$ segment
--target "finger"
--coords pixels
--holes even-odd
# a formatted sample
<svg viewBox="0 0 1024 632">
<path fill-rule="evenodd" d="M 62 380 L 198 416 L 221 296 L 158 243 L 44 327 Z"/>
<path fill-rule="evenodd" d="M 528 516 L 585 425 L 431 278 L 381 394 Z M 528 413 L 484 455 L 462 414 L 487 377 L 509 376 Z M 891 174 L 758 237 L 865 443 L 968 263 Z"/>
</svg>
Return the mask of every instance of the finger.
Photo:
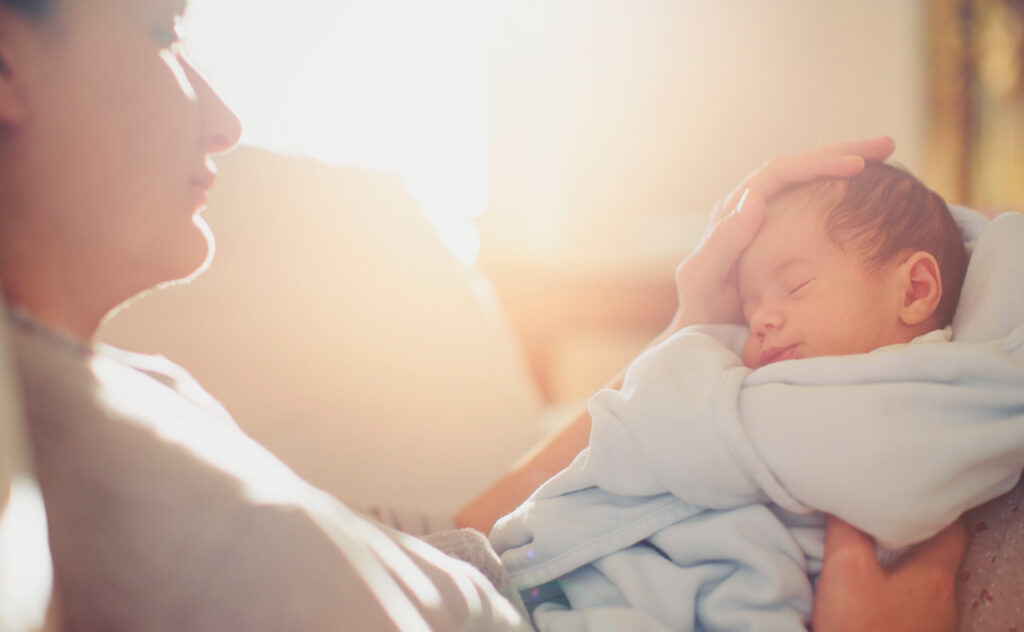
<svg viewBox="0 0 1024 632">
<path fill-rule="evenodd" d="M 825 565 L 840 563 L 848 565 L 854 565 L 859 568 L 877 569 L 881 573 L 881 567 L 877 560 L 873 538 L 837 517 L 828 514 L 826 525 L 826 534 L 824 560 Z"/>
<path fill-rule="evenodd" d="M 851 177 L 863 171 L 864 161 L 858 156 L 822 154 L 817 152 L 793 156 L 785 156 L 776 158 L 766 163 L 742 182 L 740 186 L 728 196 L 723 204 L 714 210 L 711 220 L 712 224 L 736 208 L 743 193 L 749 189 L 753 189 L 765 200 L 770 199 L 789 186 L 825 177 Z"/>
<path fill-rule="evenodd" d="M 748 189 L 736 209 L 716 223 L 699 247 L 702 265 L 710 267 L 714 276 L 725 276 L 733 264 L 752 241 L 760 229 L 764 219 L 765 201 L 758 193 Z"/>
<path fill-rule="evenodd" d="M 951 573 L 957 572 L 962 562 L 967 544 L 968 537 L 966 529 L 960 520 L 958 520 L 918 546 L 900 561 L 900 565 L 911 563 L 934 566 Z"/>
<path fill-rule="evenodd" d="M 866 161 L 883 161 L 892 154 L 895 148 L 895 144 L 892 138 L 888 136 L 880 136 L 873 138 L 841 143 L 819 149 L 815 153 L 839 155 L 854 155 L 862 157 Z"/>
<path fill-rule="evenodd" d="M 766 163 L 742 182 L 713 213 L 712 222 L 735 208 L 745 188 L 756 188 L 767 201 L 787 186 L 824 177 L 851 177 L 863 170 L 863 161 L 880 161 L 891 155 L 896 145 L 888 135 L 875 138 L 842 143 L 817 149 L 800 155 L 780 157 Z"/>
<path fill-rule="evenodd" d="M 770 199 L 789 186 L 813 181 L 822 178 L 842 178 L 851 177 L 861 172 L 864 167 L 864 159 L 859 156 L 849 155 L 815 154 L 806 154 L 779 159 L 769 168 L 759 173 L 749 184 L 750 188 L 757 190 L 764 199 Z"/>
</svg>

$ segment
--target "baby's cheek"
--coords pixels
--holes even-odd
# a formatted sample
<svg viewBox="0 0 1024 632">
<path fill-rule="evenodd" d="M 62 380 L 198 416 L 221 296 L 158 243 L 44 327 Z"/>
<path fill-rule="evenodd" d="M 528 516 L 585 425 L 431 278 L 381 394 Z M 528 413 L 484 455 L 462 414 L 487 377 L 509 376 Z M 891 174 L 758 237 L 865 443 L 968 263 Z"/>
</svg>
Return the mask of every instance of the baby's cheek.
<svg viewBox="0 0 1024 632">
<path fill-rule="evenodd" d="M 757 368 L 757 364 L 760 351 L 759 339 L 755 335 L 751 335 L 748 339 L 744 346 L 742 357 L 744 365 L 750 368 Z"/>
</svg>

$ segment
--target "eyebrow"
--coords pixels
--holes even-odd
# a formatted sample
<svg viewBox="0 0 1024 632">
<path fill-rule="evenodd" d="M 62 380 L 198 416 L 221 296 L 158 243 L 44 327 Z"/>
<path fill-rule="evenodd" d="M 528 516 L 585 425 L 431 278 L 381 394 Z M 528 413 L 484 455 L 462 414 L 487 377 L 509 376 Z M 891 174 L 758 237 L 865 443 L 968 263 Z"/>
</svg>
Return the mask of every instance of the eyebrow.
<svg viewBox="0 0 1024 632">
<path fill-rule="evenodd" d="M 779 274 L 796 265 L 815 262 L 812 258 L 803 256 L 794 256 L 774 266 L 770 271 L 771 274 Z"/>
</svg>

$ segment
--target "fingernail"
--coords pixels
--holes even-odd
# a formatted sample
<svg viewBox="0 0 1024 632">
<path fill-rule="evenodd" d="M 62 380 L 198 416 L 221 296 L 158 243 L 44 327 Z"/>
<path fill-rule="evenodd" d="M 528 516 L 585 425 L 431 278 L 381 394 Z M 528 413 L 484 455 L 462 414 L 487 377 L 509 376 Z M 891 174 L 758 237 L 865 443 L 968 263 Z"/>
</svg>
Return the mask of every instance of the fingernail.
<svg viewBox="0 0 1024 632">
<path fill-rule="evenodd" d="M 864 168 L 866 160 L 860 156 L 853 155 L 843 156 L 844 162 L 848 164 L 846 166 L 857 169 Z"/>
<path fill-rule="evenodd" d="M 738 204 L 736 210 L 737 213 L 742 213 L 746 205 L 746 202 L 749 196 L 751 189 L 747 187 L 744 191 Z"/>
</svg>

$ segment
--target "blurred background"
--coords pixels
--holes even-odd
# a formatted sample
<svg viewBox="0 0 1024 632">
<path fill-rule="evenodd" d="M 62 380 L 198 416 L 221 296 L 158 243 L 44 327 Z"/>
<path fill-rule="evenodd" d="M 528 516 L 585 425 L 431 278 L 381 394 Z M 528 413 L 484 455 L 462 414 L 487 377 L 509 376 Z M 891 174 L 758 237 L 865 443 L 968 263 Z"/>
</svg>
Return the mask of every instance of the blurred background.
<svg viewBox="0 0 1024 632">
<path fill-rule="evenodd" d="M 990 210 L 1024 210 L 1024 3 L 1019 0 L 473 0 L 201 0 L 193 3 L 183 25 L 187 52 L 244 122 L 243 147 L 217 161 L 223 173 L 205 216 L 218 236 L 218 254 L 208 273 L 186 288 L 174 288 L 139 301 L 108 325 L 105 337 L 118 345 L 164 353 L 193 372 L 253 434 L 307 477 L 348 500 L 454 508 L 488 484 L 537 438 L 562 422 L 666 325 L 676 305 L 671 272 L 698 240 L 711 206 L 757 165 L 772 156 L 883 133 L 896 139 L 898 161 L 951 201 Z"/>
</svg>

